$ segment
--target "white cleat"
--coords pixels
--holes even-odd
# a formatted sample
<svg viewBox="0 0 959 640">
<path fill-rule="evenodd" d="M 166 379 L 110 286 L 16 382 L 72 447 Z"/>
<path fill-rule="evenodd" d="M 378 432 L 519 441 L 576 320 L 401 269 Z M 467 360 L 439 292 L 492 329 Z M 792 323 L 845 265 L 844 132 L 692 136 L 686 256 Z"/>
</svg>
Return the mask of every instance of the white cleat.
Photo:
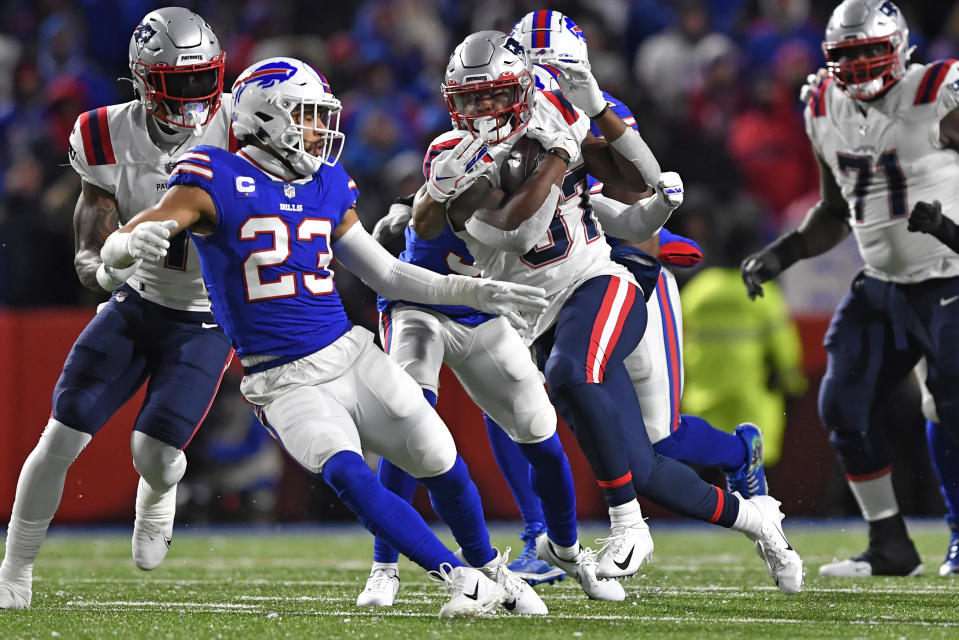
<svg viewBox="0 0 959 640">
<path fill-rule="evenodd" d="M 0 610 L 7 609 L 27 609 L 30 607 L 32 598 L 32 581 L 16 582 L 10 580 L 0 579 Z"/>
<path fill-rule="evenodd" d="M 357 596 L 356 605 L 363 607 L 388 607 L 393 606 L 400 584 L 398 570 L 392 567 L 374 566 L 368 578 L 364 590 Z"/>
<path fill-rule="evenodd" d="M 451 596 L 449 601 L 442 606 L 439 613 L 439 618 L 475 617 L 488 613 L 505 600 L 507 595 L 503 588 L 480 571 L 470 567 L 452 567 L 447 563 L 443 563 L 437 571 L 430 571 L 429 576 L 435 580 L 443 582 Z"/>
<path fill-rule="evenodd" d="M 132 540 L 132 554 L 135 565 L 140 569 L 145 571 L 154 569 L 162 563 L 168 552 L 172 541 L 173 519 L 166 523 L 158 523 L 137 518 L 134 523 L 134 528 Z"/>
<path fill-rule="evenodd" d="M 634 525 L 613 527 L 609 537 L 597 539 L 596 543 L 602 545 L 598 553 L 598 559 L 596 574 L 598 578 L 616 578 L 632 576 L 637 572 L 642 563 L 650 557 L 654 549 L 654 545 L 648 526 L 644 520 Z"/>
<path fill-rule="evenodd" d="M 495 582 L 506 592 L 506 597 L 502 603 L 503 608 L 512 614 L 527 615 L 546 615 L 548 610 L 545 604 L 533 588 L 524 580 L 510 570 L 507 565 L 510 548 L 507 547 L 506 552 L 501 554 L 498 550 L 495 558 L 482 567 L 478 568 L 482 573 Z"/>
<path fill-rule="evenodd" d="M 781 522 L 784 516 L 779 507 L 781 503 L 769 495 L 758 495 L 747 500 L 759 509 L 763 517 L 760 536 L 746 535 L 754 542 L 758 554 L 764 561 L 771 576 L 782 593 L 789 595 L 799 593 L 803 585 L 804 575 L 802 560 L 799 555 L 791 546 L 785 536 Z"/>
<path fill-rule="evenodd" d="M 590 599 L 608 601 L 623 601 L 626 596 L 625 591 L 620 583 L 612 579 L 599 579 L 596 575 L 597 558 L 592 549 L 580 547 L 579 553 L 571 560 L 565 560 L 558 555 L 545 533 L 538 537 L 536 541 L 537 555 L 551 564 L 559 567 L 577 579 L 583 590 Z"/>
<path fill-rule="evenodd" d="M 904 573 L 891 574 L 881 573 L 876 573 L 872 563 L 860 556 L 827 564 L 820 567 L 819 575 L 823 577 L 858 578 L 867 578 L 876 575 L 892 575 L 914 577 L 922 575 L 926 569 L 921 563 Z M 946 575 L 940 568 L 940 575 Z"/>
</svg>

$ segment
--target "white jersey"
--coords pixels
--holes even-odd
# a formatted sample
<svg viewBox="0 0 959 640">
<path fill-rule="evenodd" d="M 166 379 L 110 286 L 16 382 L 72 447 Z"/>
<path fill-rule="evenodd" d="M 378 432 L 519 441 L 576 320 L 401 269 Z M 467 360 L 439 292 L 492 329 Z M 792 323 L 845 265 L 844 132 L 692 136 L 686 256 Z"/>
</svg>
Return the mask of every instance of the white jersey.
<svg viewBox="0 0 959 640">
<path fill-rule="evenodd" d="M 571 293 L 586 280 L 603 275 L 617 275 L 635 282 L 628 270 L 611 260 L 609 246 L 590 206 L 586 167 L 581 157 L 568 168 L 562 187 L 562 194 L 552 223 L 540 242 L 524 255 L 511 254 L 482 244 L 464 231 L 455 234 L 463 239 L 485 277 L 545 288 L 551 305 L 537 321 L 531 335 L 523 336 L 529 342 L 551 327 L 560 308 Z M 583 112 L 572 106 L 560 92 L 538 92 L 535 97 L 533 115 L 528 127 L 540 127 L 549 131 L 568 130 L 577 141 L 582 142 L 589 132 L 590 122 Z M 509 157 L 510 146 L 508 142 L 491 147 L 490 152 L 497 168 L 490 176 L 495 186 L 499 186 L 499 168 Z M 431 149 L 462 136 L 462 132 L 455 131 L 442 135 L 431 145 Z"/>
<path fill-rule="evenodd" d="M 850 223 L 865 265 L 866 274 L 882 280 L 900 283 L 913 283 L 935 278 L 959 276 L 959 256 L 932 235 L 907 231 L 907 216 L 917 202 L 939 200 L 947 217 L 959 223 L 959 154 L 942 146 L 939 140 L 939 124 L 942 117 L 959 106 L 959 65 L 953 60 L 925 65 L 912 65 L 884 96 L 870 102 L 856 101 L 849 97 L 833 82 L 825 80 L 810 100 L 805 112 L 806 129 L 815 150 L 830 168 L 848 204 Z"/>
<path fill-rule="evenodd" d="M 229 143 L 232 102 L 230 94 L 223 94 L 220 108 L 211 122 L 204 126 L 200 137 L 192 135 L 170 153 L 161 149 L 151 141 L 147 128 L 147 111 L 138 101 L 108 106 L 86 112 L 79 117 L 70 136 L 70 162 L 82 179 L 114 195 L 117 200 L 119 223 L 124 224 L 141 211 L 156 204 L 165 193 L 175 157 L 197 145 L 208 145 L 227 148 Z M 175 239 L 163 264 L 144 262 L 127 282 L 147 300 L 174 309 L 189 311 L 210 311 L 210 304 L 202 278 L 198 255 L 187 234 L 180 234 Z"/>
</svg>

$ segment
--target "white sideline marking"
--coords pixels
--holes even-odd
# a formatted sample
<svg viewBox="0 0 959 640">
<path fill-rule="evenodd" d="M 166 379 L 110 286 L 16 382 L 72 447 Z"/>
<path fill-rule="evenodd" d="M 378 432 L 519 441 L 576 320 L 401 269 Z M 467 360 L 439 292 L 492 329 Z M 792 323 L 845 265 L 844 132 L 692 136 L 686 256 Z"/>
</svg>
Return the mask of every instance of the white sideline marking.
<svg viewBox="0 0 959 640">
<path fill-rule="evenodd" d="M 381 611 L 348 610 L 303 612 L 274 612 L 252 605 L 228 603 L 131 601 L 69 601 L 63 606 L 54 608 L 62 610 L 104 607 L 149 608 L 194 610 L 199 609 L 212 612 L 225 613 L 235 612 L 260 614 L 277 613 L 284 615 L 331 617 L 367 617 L 371 618 L 390 617 L 431 618 L 437 617 L 435 613 L 414 612 L 395 610 L 385 613 Z M 671 616 L 576 615 L 560 614 L 549 614 L 551 619 L 620 621 L 654 622 L 709 623 L 723 624 L 728 623 L 809 625 L 808 619 Z M 959 627 L 959 622 L 937 622 L 893 620 L 886 616 L 865 620 L 859 619 L 836 621 L 836 624 L 850 624 L 864 626 L 888 625 L 891 621 L 901 625 L 924 627 Z"/>
</svg>

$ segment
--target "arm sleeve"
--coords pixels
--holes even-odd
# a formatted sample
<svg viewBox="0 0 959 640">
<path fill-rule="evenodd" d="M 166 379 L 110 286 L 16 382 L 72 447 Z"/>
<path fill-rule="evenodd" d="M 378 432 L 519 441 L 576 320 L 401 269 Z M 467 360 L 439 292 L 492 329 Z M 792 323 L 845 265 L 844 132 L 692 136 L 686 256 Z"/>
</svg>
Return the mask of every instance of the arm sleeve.
<svg viewBox="0 0 959 640">
<path fill-rule="evenodd" d="M 672 211 L 657 193 L 632 205 L 623 204 L 599 193 L 591 195 L 590 200 L 597 218 L 603 226 L 604 231 L 607 235 L 638 243 L 648 240 L 662 227 L 669 218 Z"/>
<path fill-rule="evenodd" d="M 466 221 L 465 228 L 474 238 L 483 244 L 506 252 L 522 255 L 529 251 L 544 236 L 554 216 L 561 192 L 557 185 L 552 185 L 549 195 L 531 217 L 525 220 L 514 230 L 507 231 L 495 227 L 479 219 L 474 214 Z"/>
<path fill-rule="evenodd" d="M 462 305 L 481 308 L 477 293 L 481 280 L 457 275 L 443 276 L 418 266 L 399 261 L 380 245 L 357 222 L 334 243 L 334 255 L 339 262 L 384 298 L 414 302 L 449 305 Z"/>
</svg>

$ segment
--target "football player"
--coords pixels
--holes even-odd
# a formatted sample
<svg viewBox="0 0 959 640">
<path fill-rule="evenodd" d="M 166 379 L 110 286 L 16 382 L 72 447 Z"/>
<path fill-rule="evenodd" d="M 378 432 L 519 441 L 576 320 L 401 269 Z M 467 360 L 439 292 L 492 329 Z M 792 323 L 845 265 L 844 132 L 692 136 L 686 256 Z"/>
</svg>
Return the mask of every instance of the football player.
<svg viewBox="0 0 959 640">
<path fill-rule="evenodd" d="M 256 63 L 242 73 L 233 87 L 234 131 L 243 146 L 236 154 L 211 146 L 193 147 L 176 165 L 167 194 L 108 238 L 101 253 L 109 266 L 121 269 L 138 259 L 157 261 L 167 256 L 170 244 L 184 229 L 197 246 L 215 317 L 228 335 L 245 369 L 241 390 L 271 434 L 302 467 L 324 479 L 367 528 L 446 583 L 452 597 L 439 612 L 442 617 L 480 614 L 499 603 L 515 614 L 546 614 L 546 607 L 533 589 L 506 568 L 506 558 L 490 546 L 479 496 L 444 424 L 408 375 L 374 345 L 370 332 L 349 322 L 334 283 L 333 256 L 385 297 L 466 306 L 514 318 L 516 311 L 533 312 L 545 306 L 541 289 L 455 275 L 443 276 L 396 260 L 364 231 L 355 212 L 356 187 L 338 161 L 345 135 L 338 130 L 341 106 L 323 76 L 298 59 L 274 58 Z M 427 486 L 438 514 L 446 521 L 462 549 L 462 560 L 444 547 L 412 507 L 382 486 L 363 461 L 364 448 L 386 457 Z"/>
<path fill-rule="evenodd" d="M 661 204 L 657 229 L 671 210 L 658 164 L 638 133 L 610 110 L 585 62 L 550 61 L 558 69 L 561 92 L 536 92 L 525 49 L 513 38 L 495 30 L 473 33 L 456 48 L 447 68 L 443 90 L 456 130 L 439 137 L 433 147 L 471 134 L 490 144 L 493 164 L 502 163 L 510 154 L 497 151 L 501 144 L 529 128 L 542 130 L 537 135 L 547 152 L 532 174 L 506 201 L 449 216 L 451 227 L 463 238 L 484 275 L 543 286 L 551 304 L 544 313 L 531 317 L 527 340 L 535 344 L 555 404 L 573 430 L 604 492 L 616 535 L 627 538 L 625 545 L 611 541 L 596 567 L 599 578 L 633 575 L 653 546 L 636 501 L 636 491 L 680 513 L 739 530 L 755 541 L 770 573 L 784 593 L 798 593 L 802 580 L 802 561 L 785 540 L 777 501 L 764 495 L 746 499 L 702 481 L 689 467 L 654 452 L 644 429 L 629 428 L 642 414 L 623 359 L 637 347 L 646 325 L 646 306 L 632 273 L 610 259 L 610 249 L 592 215 L 586 178 L 588 172 L 618 188 L 642 191 L 652 182 Z M 427 187 L 416 193 L 413 221 L 417 233 L 429 237 L 445 224 L 448 203 L 460 178 L 451 173 L 437 173 L 442 153 L 433 164 Z M 558 547 L 546 534 L 537 539 L 539 556 L 573 573 L 570 563 L 581 549 Z M 640 203 L 626 211 L 648 220 L 655 216 Z M 590 134 L 590 121 L 595 122 L 605 140 Z M 498 183 L 499 172 L 490 172 L 491 182 Z M 622 558 L 608 552 L 612 549 L 623 549 Z"/>
<path fill-rule="evenodd" d="M 925 569 L 907 531 L 892 488 L 890 459 L 874 417 L 883 400 L 924 355 L 928 363 L 927 383 L 945 436 L 955 441 L 959 434 L 959 345 L 949 337 L 959 328 L 959 268 L 959 256 L 932 236 L 908 232 L 910 202 L 940 200 L 946 217 L 955 219 L 959 202 L 959 91 L 959 69 L 954 61 L 909 66 L 909 29 L 897 5 L 887 0 L 847 0 L 835 8 L 826 29 L 824 47 L 829 75 L 813 90 L 805 111 L 806 127 L 820 166 L 821 198 L 797 230 L 791 231 L 743 262 L 742 274 L 749 296 L 763 295 L 761 285 L 799 260 L 825 253 L 853 231 L 865 266 L 836 310 L 825 339 L 829 362 L 819 395 L 819 412 L 845 470 L 849 486 L 869 527 L 869 546 L 860 556 L 821 566 L 820 575 L 840 577 L 920 575 Z"/>
<path fill-rule="evenodd" d="M 197 143 L 226 148 L 229 139 L 230 105 L 220 105 L 225 56 L 210 26 L 199 15 L 180 7 L 168 7 L 148 13 L 134 31 L 129 43 L 129 59 L 136 100 L 92 110 L 79 116 L 70 137 L 69 161 L 82 178 L 82 191 L 75 210 L 76 270 L 84 286 L 114 293 L 73 344 L 54 391 L 51 418 L 20 473 L 0 576 L 0 608 L 26 608 L 31 604 L 33 564 L 61 497 L 68 468 L 99 429 L 149 378 L 146 397 L 133 427 L 131 446 L 134 465 L 139 474 L 132 548 L 135 564 L 146 571 L 155 567 L 165 558 L 172 537 L 177 484 L 185 472 L 184 450 L 205 416 L 233 353 L 229 341 L 212 316 L 195 249 L 186 236 L 178 238 L 163 261 L 148 263 L 134 262 L 119 270 L 103 264 L 99 251 L 110 232 L 162 197 L 175 158 Z"/>
</svg>

